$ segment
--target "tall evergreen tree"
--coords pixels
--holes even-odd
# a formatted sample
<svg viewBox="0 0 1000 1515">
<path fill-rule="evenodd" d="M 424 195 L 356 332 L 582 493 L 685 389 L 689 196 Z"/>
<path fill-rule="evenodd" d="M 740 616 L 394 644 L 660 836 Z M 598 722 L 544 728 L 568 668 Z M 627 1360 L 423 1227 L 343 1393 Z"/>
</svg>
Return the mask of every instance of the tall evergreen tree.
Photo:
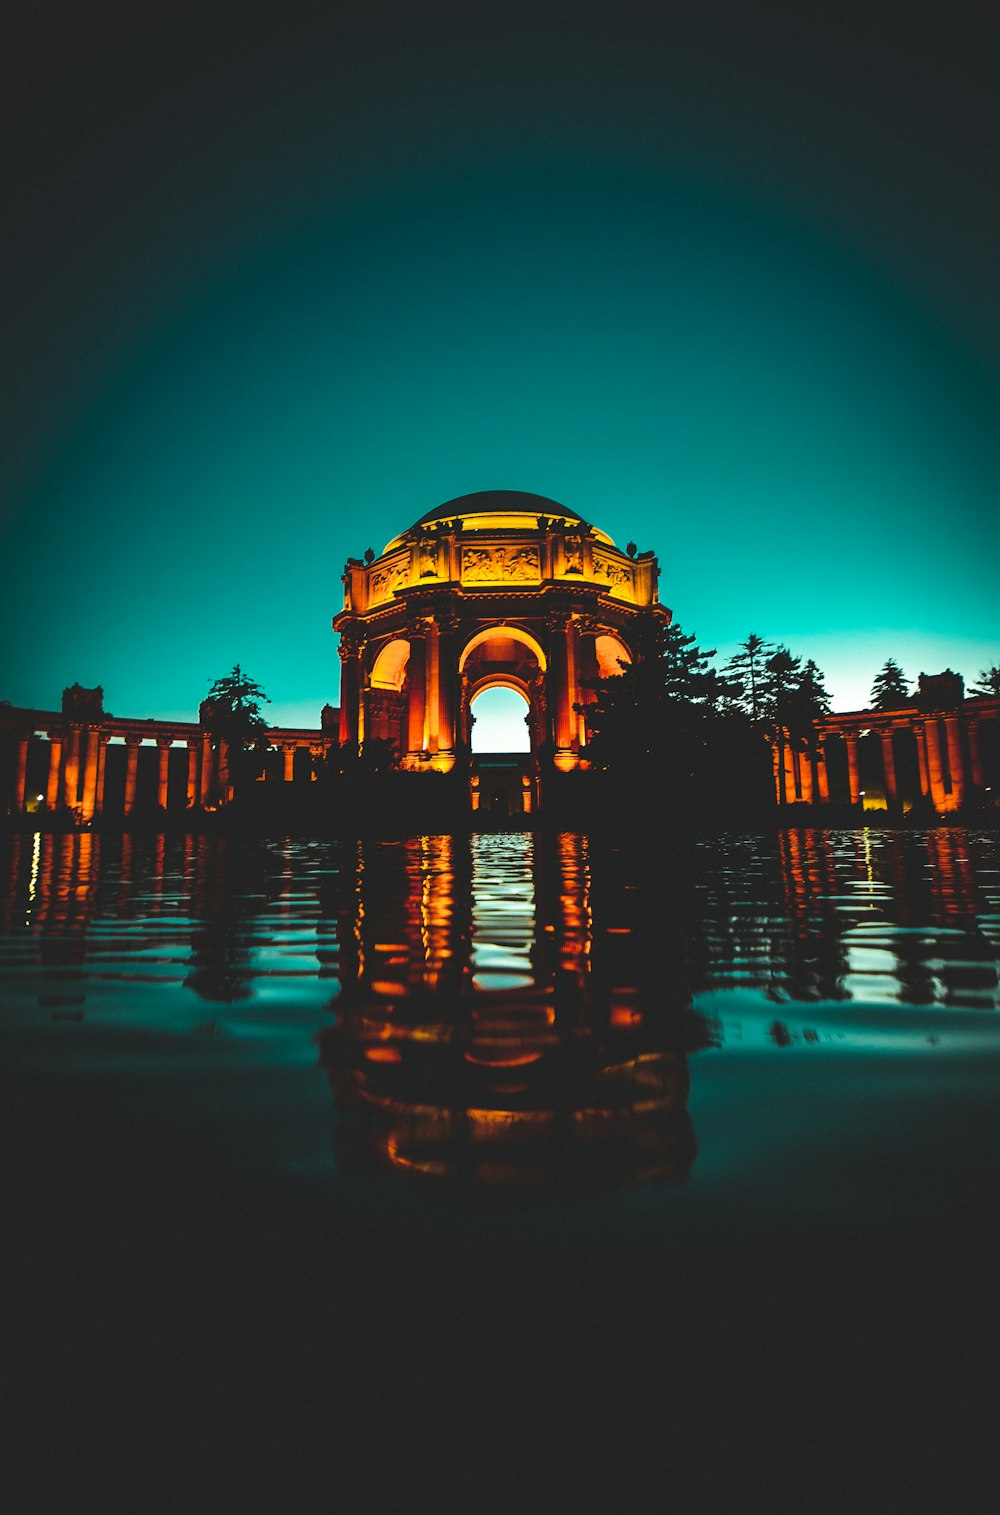
<svg viewBox="0 0 1000 1515">
<path fill-rule="evenodd" d="M 269 701 L 262 688 L 243 674 L 238 663 L 230 673 L 214 681 L 201 708 L 201 719 L 209 731 L 216 751 L 224 742 L 230 780 L 237 791 L 245 780 L 259 773 L 268 747 L 266 722 L 261 714 L 260 705 Z"/>
<path fill-rule="evenodd" d="M 981 696 L 985 695 L 1000 696 L 1000 665 L 993 665 L 979 671 L 976 683 L 971 686 L 970 693 L 974 696 Z"/>
<path fill-rule="evenodd" d="M 792 655 L 787 647 L 779 646 L 774 654 L 765 661 L 762 706 L 768 724 L 766 733 L 776 744 L 779 776 L 784 774 L 786 749 L 794 739 L 793 730 L 798 723 L 795 696 L 800 684 L 802 675 L 802 659 Z M 786 802 L 785 786 L 782 780 L 777 787 L 778 803 L 783 806 Z"/>
<path fill-rule="evenodd" d="M 698 646 L 695 633 L 685 635 L 676 622 L 672 622 L 659 635 L 659 652 L 663 669 L 663 690 L 666 698 L 684 702 L 701 704 L 717 698 L 716 688 L 717 674 L 708 666 L 716 654 L 715 649 L 703 650 Z"/>
<path fill-rule="evenodd" d="M 675 795 L 687 788 L 697 761 L 697 749 L 704 740 L 703 726 L 720 697 L 721 680 L 708 664 L 715 651 L 700 649 L 694 634 L 685 634 L 675 622 L 667 626 L 660 617 L 644 615 L 631 624 L 632 661 L 624 666 L 621 674 L 587 682 L 597 698 L 583 707 L 589 729 L 588 756 L 592 766 L 614 774 L 641 789 L 657 788 Z"/>
<path fill-rule="evenodd" d="M 804 665 L 795 696 L 795 702 L 801 713 L 811 718 L 820 715 L 828 714 L 831 709 L 831 699 L 825 685 L 825 678 L 814 661 L 810 658 Z"/>
<path fill-rule="evenodd" d="M 755 721 L 764 716 L 764 699 L 767 682 L 766 662 L 768 655 L 774 651 L 774 646 L 752 632 L 739 647 L 738 652 L 728 660 L 723 674 L 732 684 L 735 703 Z"/>
<path fill-rule="evenodd" d="M 911 702 L 911 698 L 903 670 L 894 659 L 889 658 L 875 677 L 870 694 L 870 705 L 873 710 L 882 711 L 896 709 Z"/>
</svg>

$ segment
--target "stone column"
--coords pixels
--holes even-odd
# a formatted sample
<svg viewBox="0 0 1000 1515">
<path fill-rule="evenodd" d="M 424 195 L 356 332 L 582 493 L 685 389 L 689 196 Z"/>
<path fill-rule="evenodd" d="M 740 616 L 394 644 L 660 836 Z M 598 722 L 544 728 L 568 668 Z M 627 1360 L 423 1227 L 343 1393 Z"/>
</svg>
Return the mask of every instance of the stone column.
<svg viewBox="0 0 1000 1515">
<path fill-rule="evenodd" d="M 860 786 L 858 756 L 858 734 L 854 732 L 849 732 L 844 734 L 847 751 L 850 800 L 851 805 L 857 805 L 860 800 Z"/>
<path fill-rule="evenodd" d="M 425 725 L 427 750 L 433 754 L 437 752 L 439 743 L 439 629 L 435 618 L 428 619 L 425 645 L 426 651 L 426 674 L 425 697 L 426 719 Z"/>
<path fill-rule="evenodd" d="M 294 762 L 296 747 L 294 743 L 283 743 L 282 747 L 284 763 L 283 776 L 285 784 L 294 782 Z"/>
<path fill-rule="evenodd" d="M 425 746 L 426 686 L 426 621 L 416 619 L 407 629 L 410 651 L 407 666 L 408 690 L 407 723 L 407 766 L 418 766 Z"/>
<path fill-rule="evenodd" d="M 188 762 L 186 788 L 186 805 L 188 809 L 194 808 L 198 801 L 198 755 L 200 739 L 196 737 L 187 738 Z"/>
<path fill-rule="evenodd" d="M 796 754 L 799 777 L 799 788 L 801 792 L 801 799 L 803 803 L 809 804 L 813 802 L 812 762 L 809 751 Z"/>
<path fill-rule="evenodd" d="M 439 766 L 447 772 L 454 764 L 458 740 L 456 728 L 458 712 L 458 682 L 456 638 L 460 623 L 457 615 L 444 610 L 436 615 L 437 631 L 437 750 L 443 760 Z"/>
<path fill-rule="evenodd" d="M 790 742 L 786 739 L 783 748 L 784 776 L 784 791 L 786 804 L 794 804 L 798 798 L 796 787 L 796 756 L 791 747 Z"/>
<path fill-rule="evenodd" d="M 816 780 L 820 804 L 830 804 L 829 778 L 826 757 L 825 737 L 820 739 L 816 752 L 815 763 Z"/>
<path fill-rule="evenodd" d="M 72 727 L 70 733 L 69 742 L 64 769 L 64 804 L 70 809 L 76 808 L 78 802 L 80 739 L 81 733 L 79 727 Z"/>
<path fill-rule="evenodd" d="M 49 733 L 50 746 L 49 761 L 49 768 L 46 793 L 46 806 L 49 811 L 53 810 L 58 806 L 59 798 L 63 740 L 62 735 Z"/>
<path fill-rule="evenodd" d="M 127 750 L 127 757 L 124 800 L 124 813 L 127 817 L 133 813 L 135 805 L 138 757 L 141 744 L 141 737 L 134 735 L 127 735 L 125 739 Z"/>
<path fill-rule="evenodd" d="M 158 754 L 158 806 L 162 809 L 166 810 L 168 806 L 169 788 L 169 756 L 172 743 L 169 738 L 157 738 Z"/>
<path fill-rule="evenodd" d="M 925 734 L 925 727 L 923 722 L 916 722 L 912 728 L 916 745 L 921 795 L 925 798 L 929 796 L 930 791 Z"/>
<path fill-rule="evenodd" d="M 97 780 L 95 799 L 95 813 L 102 813 L 104 806 L 104 802 L 106 767 L 106 758 L 107 750 L 111 735 L 107 733 L 99 733 L 99 746 Z"/>
<path fill-rule="evenodd" d="M 361 657 L 364 640 L 364 631 L 359 628 L 351 630 L 346 629 L 342 632 L 338 650 L 341 661 L 340 743 L 345 747 L 357 747 L 360 739 Z"/>
<path fill-rule="evenodd" d="M 939 725 L 936 717 L 929 717 L 925 722 L 925 735 L 927 751 L 927 760 L 930 796 L 936 810 L 943 811 L 949 808 L 949 797 L 945 794 L 942 761 Z"/>
<path fill-rule="evenodd" d="M 200 805 L 205 808 L 211 801 L 213 778 L 213 752 L 210 732 L 203 731 L 201 738 L 200 789 Z"/>
<path fill-rule="evenodd" d="M 891 729 L 880 731 L 880 735 L 887 805 L 891 808 L 896 808 L 899 804 L 897 779 L 893 745 L 893 734 Z"/>
<path fill-rule="evenodd" d="M 228 743 L 220 737 L 216 754 L 217 801 L 220 806 L 227 804 L 230 798 L 230 789 L 228 755 Z"/>
<path fill-rule="evenodd" d="M 552 609 L 546 619 L 549 636 L 549 663 L 547 685 L 547 701 L 550 713 L 555 766 L 567 772 L 576 765 L 577 757 L 573 744 L 575 729 L 569 695 L 569 678 L 570 674 L 568 642 L 571 623 L 568 613 L 561 609 Z"/>
<path fill-rule="evenodd" d="M 945 725 L 947 748 L 952 790 L 950 798 L 952 808 L 957 808 L 962 804 L 965 788 L 965 774 L 960 727 L 960 719 L 958 715 L 947 715 L 945 719 Z"/>
<path fill-rule="evenodd" d="M 585 682 L 596 680 L 599 674 L 599 668 L 596 650 L 596 638 L 600 631 L 597 616 L 588 612 L 577 616 L 577 701 L 585 706 L 596 699 L 596 691 L 582 687 Z M 585 714 L 581 711 L 577 716 L 579 742 L 585 746 L 588 738 Z"/>
<path fill-rule="evenodd" d="M 21 813 L 25 810 L 28 748 L 31 734 L 18 736 L 15 782 L 13 798 L 13 808 L 15 813 Z"/>
<path fill-rule="evenodd" d="M 984 789 L 984 778 L 979 733 L 979 723 L 977 719 L 973 719 L 968 722 L 967 728 L 972 783 L 978 789 Z"/>
<path fill-rule="evenodd" d="M 83 793 L 81 803 L 82 819 L 86 822 L 92 819 L 95 811 L 100 744 L 100 733 L 91 727 L 86 734 L 86 753 L 84 771 Z"/>
<path fill-rule="evenodd" d="M 471 744 L 471 714 L 469 694 L 469 680 L 468 669 L 463 669 L 457 676 L 457 688 L 455 726 L 456 757 L 461 755 L 464 761 L 468 756 Z"/>
</svg>

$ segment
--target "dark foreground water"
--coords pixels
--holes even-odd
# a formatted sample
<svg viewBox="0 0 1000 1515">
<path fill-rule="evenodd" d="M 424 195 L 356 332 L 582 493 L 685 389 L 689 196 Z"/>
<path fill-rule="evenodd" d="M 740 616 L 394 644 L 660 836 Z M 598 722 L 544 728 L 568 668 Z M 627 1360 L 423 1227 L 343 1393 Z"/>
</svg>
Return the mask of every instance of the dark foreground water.
<svg viewBox="0 0 1000 1515">
<path fill-rule="evenodd" d="M 1000 1283 L 1000 850 L 996 835 L 943 828 L 925 833 L 849 831 L 727 837 L 662 855 L 595 847 L 578 834 L 437 836 L 357 844 L 22 836 L 4 844 L 1 948 L 7 1413 L 5 1428 L 30 1481 L 16 1508 L 150 1508 L 168 1493 L 174 1509 L 384 1507 L 390 1478 L 414 1508 L 514 1488 L 520 1506 L 561 1509 L 610 1471 L 618 1501 L 638 1502 L 639 1472 L 659 1481 L 650 1503 L 745 1509 L 777 1491 L 813 1507 L 904 1508 L 943 1477 L 951 1509 L 992 1508 Z"/>
</svg>

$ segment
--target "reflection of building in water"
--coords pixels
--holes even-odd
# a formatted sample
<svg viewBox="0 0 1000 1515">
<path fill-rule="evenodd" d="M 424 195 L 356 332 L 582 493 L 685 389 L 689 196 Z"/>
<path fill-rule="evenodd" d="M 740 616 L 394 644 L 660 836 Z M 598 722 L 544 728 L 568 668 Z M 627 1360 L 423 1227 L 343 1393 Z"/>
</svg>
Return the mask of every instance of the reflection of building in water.
<svg viewBox="0 0 1000 1515">
<path fill-rule="evenodd" d="M 198 837 L 196 855 L 191 861 L 192 892 L 190 901 L 191 935 L 189 969 L 183 984 L 201 998 L 213 1003 L 232 1003 L 252 997 L 257 941 L 256 917 L 269 903 L 269 895 L 276 890 L 273 872 L 273 856 L 266 847 L 236 844 L 229 837 Z"/>
<path fill-rule="evenodd" d="M 675 988 L 653 1003 L 641 1002 L 631 977 L 591 973 L 593 941 L 585 838 L 510 837 L 434 838 L 359 850 L 355 894 L 341 924 L 343 983 L 334 1026 L 321 1036 L 321 1054 L 341 1116 L 342 1159 L 353 1165 L 436 1178 L 484 1190 L 578 1189 L 686 1177 L 697 1149 L 687 1110 L 687 1052 L 707 1043 L 706 1028 Z M 661 960 L 662 980 L 668 983 L 674 964 Z"/>
</svg>

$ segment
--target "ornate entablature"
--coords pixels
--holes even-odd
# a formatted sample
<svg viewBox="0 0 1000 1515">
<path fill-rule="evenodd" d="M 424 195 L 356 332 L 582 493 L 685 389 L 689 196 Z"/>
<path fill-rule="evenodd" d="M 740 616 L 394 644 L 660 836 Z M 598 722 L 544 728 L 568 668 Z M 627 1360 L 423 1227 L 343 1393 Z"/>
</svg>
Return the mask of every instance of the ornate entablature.
<svg viewBox="0 0 1000 1515">
<path fill-rule="evenodd" d="M 501 490 L 464 496 L 436 508 L 387 544 L 381 555 L 349 560 L 344 571 L 344 607 L 332 623 L 342 642 L 341 742 L 352 743 L 375 737 L 393 742 L 409 769 L 449 771 L 469 755 L 472 701 L 482 690 L 502 684 L 520 691 L 526 700 L 534 776 L 547 765 L 564 770 L 580 766 L 587 737 L 585 716 L 578 708 L 592 698 L 587 682 L 618 671 L 630 658 L 630 625 L 643 611 L 670 620 L 670 611 L 659 603 L 657 563 L 653 552 L 622 552 L 607 533 L 543 496 Z"/>
</svg>

